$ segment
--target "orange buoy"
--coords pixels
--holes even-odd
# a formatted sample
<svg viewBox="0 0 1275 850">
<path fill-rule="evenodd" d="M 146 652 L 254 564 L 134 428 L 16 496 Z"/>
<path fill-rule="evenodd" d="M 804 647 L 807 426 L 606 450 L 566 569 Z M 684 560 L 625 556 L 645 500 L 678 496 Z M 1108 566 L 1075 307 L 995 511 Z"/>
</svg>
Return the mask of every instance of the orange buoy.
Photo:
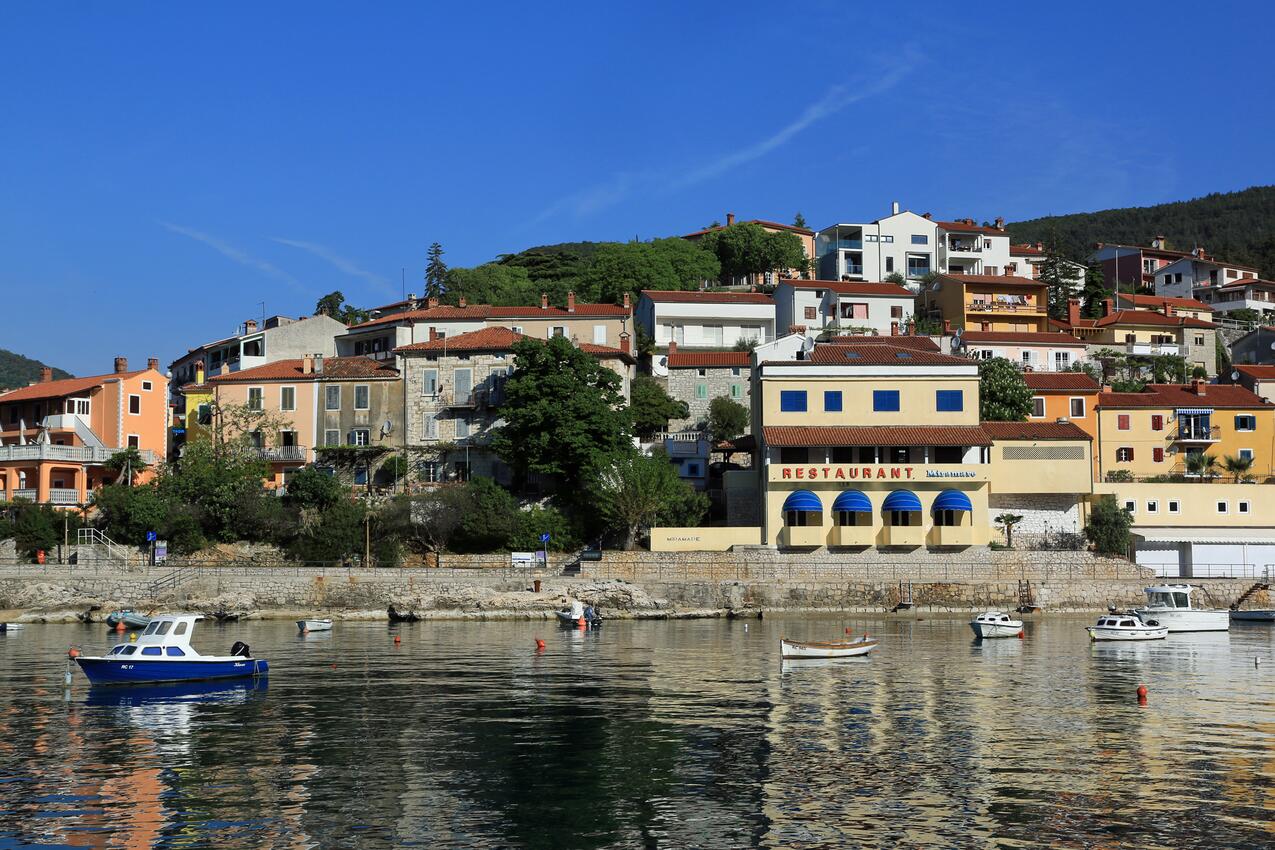
<svg viewBox="0 0 1275 850">
<path fill-rule="evenodd" d="M 124 632 L 126 629 L 124 622 L 120 621 L 115 625 L 114 630 L 117 632 Z"/>
<path fill-rule="evenodd" d="M 393 641 L 396 646 L 400 644 L 401 644 L 401 636 L 397 635 L 394 636 L 394 641 Z"/>
<path fill-rule="evenodd" d="M 74 647 L 70 647 L 67 654 L 69 658 L 74 659 L 80 655 L 80 651 Z"/>
<path fill-rule="evenodd" d="M 1020 640 L 1025 638 L 1025 634 L 1024 630 L 1020 630 L 1017 636 Z"/>
<path fill-rule="evenodd" d="M 546 645 L 543 639 L 537 638 L 535 640 L 535 644 L 537 651 L 543 651 Z"/>
<path fill-rule="evenodd" d="M 1140 701 L 1145 701 L 1147 697 L 1148 693 L 1148 688 L 1144 685 L 1139 685 L 1136 692 L 1137 696 Z"/>
<path fill-rule="evenodd" d="M 585 628 L 587 625 L 586 621 L 584 617 L 580 617 L 577 621 L 577 625 L 581 628 Z"/>
</svg>

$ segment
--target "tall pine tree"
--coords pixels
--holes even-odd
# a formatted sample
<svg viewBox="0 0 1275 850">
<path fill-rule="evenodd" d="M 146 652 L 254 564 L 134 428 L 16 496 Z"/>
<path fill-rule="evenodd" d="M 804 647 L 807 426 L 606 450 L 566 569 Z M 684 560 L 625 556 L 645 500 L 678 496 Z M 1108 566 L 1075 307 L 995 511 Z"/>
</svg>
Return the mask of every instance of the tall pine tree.
<svg viewBox="0 0 1275 850">
<path fill-rule="evenodd" d="M 1064 321 L 1068 318 L 1069 300 L 1078 296 L 1081 282 L 1074 264 L 1070 262 L 1061 253 L 1056 232 L 1046 244 L 1044 260 L 1039 264 L 1037 278 L 1048 286 L 1049 314 L 1052 318 Z"/>
<path fill-rule="evenodd" d="M 442 296 L 445 291 L 445 280 L 448 269 L 447 265 L 442 261 L 443 251 L 441 243 L 435 242 L 429 247 L 427 256 L 428 260 L 425 275 L 425 297 L 435 297 Z"/>
</svg>

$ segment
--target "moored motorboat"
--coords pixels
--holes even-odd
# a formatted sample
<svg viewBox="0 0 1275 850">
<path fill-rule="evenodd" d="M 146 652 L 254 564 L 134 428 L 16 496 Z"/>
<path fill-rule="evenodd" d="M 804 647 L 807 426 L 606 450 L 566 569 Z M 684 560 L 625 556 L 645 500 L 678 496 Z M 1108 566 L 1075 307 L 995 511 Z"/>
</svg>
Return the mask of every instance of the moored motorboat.
<svg viewBox="0 0 1275 850">
<path fill-rule="evenodd" d="M 1144 620 L 1135 612 L 1112 611 L 1100 617 L 1095 626 L 1086 627 L 1093 641 L 1139 641 L 1164 639 L 1169 635 L 1169 629 L 1154 620 Z"/>
<path fill-rule="evenodd" d="M 72 655 L 92 684 L 122 684 L 195 681 L 262 675 L 269 671 L 266 660 L 252 658 L 248 645 L 236 641 L 228 656 L 202 656 L 189 644 L 199 615 L 156 616 L 135 642 L 116 644 L 105 656 L 81 656 L 72 651 Z"/>
<path fill-rule="evenodd" d="M 1023 633 L 1023 621 L 1011 618 L 1008 614 L 998 611 L 987 611 L 980 614 L 973 620 L 969 624 L 975 635 L 979 639 L 1020 637 Z"/>
<path fill-rule="evenodd" d="M 838 658 L 848 658 L 866 655 L 877 646 L 878 642 L 865 636 L 862 638 L 849 641 L 798 641 L 781 638 L 781 655 L 783 659 Z"/>
<path fill-rule="evenodd" d="M 1231 621 L 1254 622 L 1275 623 L 1275 610 L 1269 609 L 1249 609 L 1245 610 L 1230 610 L 1229 617 Z"/>
<path fill-rule="evenodd" d="M 416 622 L 420 620 L 420 616 L 413 611 L 401 612 L 396 609 L 394 605 L 388 605 L 387 614 L 389 622 L 394 623 L 405 623 Z"/>
<path fill-rule="evenodd" d="M 129 629 L 145 629 L 151 622 L 151 617 L 138 613 L 131 609 L 121 609 L 110 613 L 106 619 L 107 625 L 113 628 L 122 623 Z"/>
<path fill-rule="evenodd" d="M 8 623 L 0 622 L 0 633 L 5 633 L 20 630 L 24 628 L 23 624 L 17 623 Z"/>
<path fill-rule="evenodd" d="M 559 624 L 565 627 L 578 627 L 582 625 L 591 628 L 596 628 L 602 624 L 602 618 L 599 612 L 591 606 L 585 605 L 580 600 L 573 600 L 570 609 L 555 611 Z"/>
<path fill-rule="evenodd" d="M 307 619 L 295 621 L 301 633 L 309 632 L 328 631 L 332 629 L 333 621 L 329 618 L 321 619 Z"/>
<path fill-rule="evenodd" d="M 1230 620 L 1229 611 L 1201 609 L 1192 606 L 1191 595 L 1197 589 L 1187 584 L 1163 584 L 1144 588 L 1148 604 L 1133 610 L 1144 620 L 1155 620 L 1171 633 L 1213 631 L 1229 631 Z"/>
</svg>

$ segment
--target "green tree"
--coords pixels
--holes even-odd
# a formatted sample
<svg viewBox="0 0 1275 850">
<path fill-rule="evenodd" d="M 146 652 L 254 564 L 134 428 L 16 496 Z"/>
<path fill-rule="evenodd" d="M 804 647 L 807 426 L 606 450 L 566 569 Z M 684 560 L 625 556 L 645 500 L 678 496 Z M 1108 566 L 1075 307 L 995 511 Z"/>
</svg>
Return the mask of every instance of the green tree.
<svg viewBox="0 0 1275 850">
<path fill-rule="evenodd" d="M 802 213 L 799 210 L 795 215 L 793 223 L 793 226 L 799 228 L 808 229 L 808 225 Z"/>
<path fill-rule="evenodd" d="M 411 539 L 419 550 L 435 554 L 446 551 L 459 530 L 465 513 L 471 506 L 472 492 L 461 484 L 449 484 L 432 488 L 423 495 L 407 499 L 410 512 L 410 525 Z"/>
<path fill-rule="evenodd" d="M 1216 456 L 1198 451 L 1187 452 L 1184 460 L 1184 464 L 1187 471 L 1190 475 L 1198 476 L 1200 481 L 1206 481 L 1215 476 L 1218 462 Z"/>
<path fill-rule="evenodd" d="M 720 263 L 721 273 L 726 279 L 794 269 L 801 273 L 809 268 L 800 238 L 791 232 L 770 233 L 757 224 L 735 224 L 706 234 L 700 239 L 703 247 L 715 255 Z"/>
<path fill-rule="evenodd" d="M 233 541 L 240 538 L 237 532 L 237 513 L 242 507 L 241 494 L 254 494 L 260 498 L 274 498 L 263 493 L 262 482 L 269 470 L 267 465 L 250 452 L 219 450 L 212 440 L 199 439 L 186 442 L 179 464 L 163 468 L 158 479 L 158 487 L 162 496 L 195 508 L 207 537 L 214 540 Z"/>
<path fill-rule="evenodd" d="M 645 456 L 629 449 L 601 458 L 591 466 L 586 485 L 592 501 L 609 527 L 622 533 L 626 551 L 636 548 L 639 536 L 657 522 L 660 515 L 671 503 L 681 502 L 690 486 L 679 478 L 677 472 L 661 451 Z"/>
<path fill-rule="evenodd" d="M 350 325 L 366 321 L 371 315 L 366 311 L 346 304 L 344 294 L 339 291 L 334 291 L 317 300 L 315 310 L 316 315 L 326 315 Z"/>
<path fill-rule="evenodd" d="M 1127 556 L 1130 545 L 1130 529 L 1133 521 L 1130 513 L 1120 506 L 1113 495 L 1108 494 L 1100 497 L 1092 506 L 1089 519 L 1084 528 L 1084 535 L 1098 554 L 1118 556 Z"/>
<path fill-rule="evenodd" d="M 1102 375 L 1100 369 L 1094 366 L 1092 362 L 1088 361 L 1078 361 L 1070 364 L 1066 371 L 1086 374 L 1097 383 L 1102 384 Z"/>
<path fill-rule="evenodd" d="M 62 539 L 62 519 L 56 510 L 48 506 L 24 503 L 18 505 L 13 523 L 13 536 L 17 550 L 21 554 L 29 558 L 35 558 L 39 549 L 51 553 Z"/>
<path fill-rule="evenodd" d="M 544 342 L 527 338 L 514 345 L 515 370 L 505 385 L 505 403 L 501 411 L 506 423 L 492 432 L 491 447 L 523 480 L 527 473 L 556 476 L 572 491 L 578 491 L 582 473 L 600 458 L 631 446 L 632 420 L 624 406 L 620 377 L 562 336 Z"/>
<path fill-rule="evenodd" d="M 1081 282 L 1075 268 L 1062 253 L 1058 243 L 1057 234 L 1053 234 L 1046 244 L 1044 257 L 1038 268 L 1037 279 L 1048 286 L 1048 311 L 1051 318 L 1065 321 L 1068 317 L 1070 300 L 1078 295 L 1081 288 Z"/>
<path fill-rule="evenodd" d="M 526 510 L 520 510 L 517 514 L 517 526 L 508 544 L 509 549 L 516 551 L 536 551 L 544 546 L 540 541 L 540 535 L 546 533 L 550 535 L 549 549 L 553 551 L 569 551 L 579 548 L 580 539 L 569 518 L 561 511 L 555 507 L 533 506 Z"/>
<path fill-rule="evenodd" d="M 1225 317 L 1238 321 L 1246 323 L 1252 327 L 1262 321 L 1262 315 L 1258 310 L 1251 308 L 1242 308 L 1228 312 Z"/>
<path fill-rule="evenodd" d="M 985 421 L 1025 421 L 1032 408 L 1032 393 L 1018 369 L 1007 359 L 999 357 L 981 361 L 979 367 L 980 420 Z"/>
<path fill-rule="evenodd" d="M 746 432 L 749 424 L 749 412 L 747 408 L 726 396 L 719 396 L 712 399 L 709 406 L 708 427 L 710 436 L 714 443 L 732 439 Z"/>
<path fill-rule="evenodd" d="M 1082 312 L 1085 317 L 1092 318 L 1101 318 L 1103 310 L 1103 303 L 1112 293 L 1106 284 L 1103 270 L 1100 264 L 1087 266 L 1080 296 L 1082 301 Z"/>
<path fill-rule="evenodd" d="M 430 245 L 427 254 L 427 264 L 425 272 L 425 293 L 426 297 L 442 295 L 445 290 L 448 268 L 442 258 L 444 252 L 440 243 L 435 242 Z"/>
<path fill-rule="evenodd" d="M 348 491 L 334 475 L 319 470 L 312 466 L 307 466 L 294 473 L 287 484 L 287 501 L 296 508 L 326 509 L 348 495 Z"/>
<path fill-rule="evenodd" d="M 518 506 L 513 496 L 492 479 L 480 477 L 472 480 L 461 486 L 466 491 L 461 497 L 463 508 L 460 524 L 452 541 L 452 550 L 462 552 L 492 552 L 506 549 L 518 528 Z"/>
<path fill-rule="evenodd" d="M 1222 460 L 1222 464 L 1225 469 L 1234 476 L 1234 480 L 1238 483 L 1251 469 L 1254 461 L 1253 457 L 1244 457 L 1229 455 L 1225 455 Z"/>
<path fill-rule="evenodd" d="M 668 255 L 647 242 L 628 242 L 630 243 L 606 245 L 600 248 L 582 276 L 581 293 L 588 300 L 621 303 L 624 293 L 636 294 L 642 290 L 672 290 L 680 288 L 680 280 Z"/>
<path fill-rule="evenodd" d="M 133 484 L 137 477 L 149 467 L 137 447 L 130 446 L 111 455 L 104 465 L 115 474 L 115 482 L 129 485 Z"/>
<path fill-rule="evenodd" d="M 447 269 L 441 302 L 455 305 L 463 295 L 469 304 L 488 304 L 498 306 L 522 306 L 537 304 L 541 290 L 530 277 L 526 268 L 518 266 L 490 263 L 471 268 L 451 268 Z"/>
<path fill-rule="evenodd" d="M 906 285 L 906 279 L 902 273 L 896 271 L 888 274 L 883 278 L 883 282 L 893 283 L 901 286 Z"/>
<path fill-rule="evenodd" d="M 700 243 L 677 237 L 656 239 L 650 243 L 656 254 L 664 257 L 672 268 L 678 283 L 677 288 L 683 290 L 697 290 L 706 282 L 716 281 L 720 276 L 720 264 L 715 254 L 705 250 Z"/>
<path fill-rule="evenodd" d="M 994 521 L 998 527 L 1002 529 L 1006 538 L 1006 547 L 1013 549 L 1013 530 L 1015 526 L 1023 521 L 1024 516 L 1007 512 L 995 517 Z"/>
<path fill-rule="evenodd" d="M 658 431 L 666 430 L 671 419 L 683 419 L 689 414 L 686 403 L 670 397 L 662 385 L 654 378 L 647 376 L 637 376 L 631 384 L 629 411 L 632 417 L 634 433 L 641 437 L 648 437 Z"/>
</svg>

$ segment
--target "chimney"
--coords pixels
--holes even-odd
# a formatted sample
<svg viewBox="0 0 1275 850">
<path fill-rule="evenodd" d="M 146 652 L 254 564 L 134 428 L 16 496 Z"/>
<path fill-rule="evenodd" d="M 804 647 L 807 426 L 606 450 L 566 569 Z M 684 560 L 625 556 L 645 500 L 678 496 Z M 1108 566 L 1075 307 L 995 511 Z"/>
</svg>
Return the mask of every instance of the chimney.
<svg viewBox="0 0 1275 850">
<path fill-rule="evenodd" d="M 626 332 L 622 332 L 619 337 L 620 341 L 620 349 L 627 354 L 631 353 L 630 342 L 630 335 Z"/>
<path fill-rule="evenodd" d="M 416 299 L 415 293 L 409 292 L 406 296 L 407 306 L 412 309 L 415 309 Z"/>
<path fill-rule="evenodd" d="M 1194 394 L 1200 397 L 1206 396 L 1207 390 L 1207 384 L 1205 380 L 1196 378 L 1192 382 L 1192 390 Z"/>
<path fill-rule="evenodd" d="M 430 296 L 427 301 L 427 307 L 430 309 L 437 308 L 439 305 L 439 300 L 437 296 Z"/>
<path fill-rule="evenodd" d="M 123 373 L 128 371 L 128 362 L 126 357 L 118 356 L 114 360 L 114 372 L 117 374 Z"/>
<path fill-rule="evenodd" d="M 1103 383 L 1101 387 L 1101 393 L 1107 394 L 1112 393 L 1112 386 L 1107 383 Z"/>
<path fill-rule="evenodd" d="M 230 368 L 229 363 L 223 362 L 220 367 L 219 374 L 224 376 L 230 374 Z"/>
<path fill-rule="evenodd" d="M 726 218 L 727 222 L 727 226 L 732 226 L 735 222 L 735 214 L 732 212 L 728 212 Z"/>
<path fill-rule="evenodd" d="M 46 366 L 41 368 L 39 383 L 48 383 L 52 381 L 52 368 Z"/>
<path fill-rule="evenodd" d="M 546 293 L 542 293 L 541 298 L 540 309 L 544 310 L 548 309 L 548 298 Z"/>
<path fill-rule="evenodd" d="M 147 369 L 153 371 L 159 371 L 159 362 L 157 358 L 148 358 L 147 363 Z"/>
<path fill-rule="evenodd" d="M 1102 303 L 1103 307 L 1103 315 L 1104 317 L 1112 315 L 1115 310 L 1114 304 L 1112 298 L 1105 298 Z"/>
<path fill-rule="evenodd" d="M 897 215 L 900 211 L 900 206 L 898 201 L 893 201 L 891 207 L 891 215 Z"/>
<path fill-rule="evenodd" d="M 313 374 L 314 368 L 314 360 L 312 355 L 305 355 L 301 358 L 302 362 L 302 375 L 308 375 Z"/>
<path fill-rule="evenodd" d="M 1156 235 L 1151 242 L 1151 247 L 1156 249 L 1163 250 L 1165 249 L 1165 237 L 1162 235 Z"/>
<path fill-rule="evenodd" d="M 677 345 L 675 341 L 670 341 L 667 348 L 667 352 L 670 357 L 676 353 L 677 349 Z"/>
<path fill-rule="evenodd" d="M 320 353 L 316 353 L 313 358 L 314 370 L 314 374 L 322 374 L 324 371 L 324 355 Z"/>
<path fill-rule="evenodd" d="M 952 333 L 951 320 L 949 319 L 943 319 L 943 331 L 944 335 L 949 335 Z"/>
<path fill-rule="evenodd" d="M 1164 313 L 1166 316 L 1173 317 L 1175 316 L 1175 307 L 1169 302 L 1166 299 L 1163 303 Z"/>
<path fill-rule="evenodd" d="M 890 336 L 899 336 L 899 323 L 895 321 L 892 321 L 890 327 Z"/>
<path fill-rule="evenodd" d="M 257 322 L 253 319 L 249 319 L 244 322 L 244 333 L 247 334 L 255 333 L 257 329 Z"/>
<path fill-rule="evenodd" d="M 805 325 L 793 324 L 789 326 L 789 333 L 791 334 L 795 333 L 800 334 L 804 334 L 808 328 Z"/>
<path fill-rule="evenodd" d="M 626 291 L 623 295 L 623 307 L 625 311 L 631 311 L 631 305 L 630 294 Z"/>
<path fill-rule="evenodd" d="M 998 216 L 995 220 L 994 224 L 996 229 L 1004 231 L 1004 217 Z"/>
<path fill-rule="evenodd" d="M 467 299 L 463 295 L 458 298 L 458 306 L 461 308 L 465 308 L 467 305 Z"/>
<path fill-rule="evenodd" d="M 1081 304 L 1080 299 L 1068 299 L 1068 323 L 1074 326 L 1080 321 L 1080 308 Z"/>
<path fill-rule="evenodd" d="M 195 364 L 195 382 L 197 385 L 201 385 L 205 383 L 205 367 L 202 361 Z"/>
<path fill-rule="evenodd" d="M 932 220 L 932 213 L 928 212 L 926 212 L 921 216 L 927 220 Z"/>
<path fill-rule="evenodd" d="M 429 326 L 429 341 L 432 342 L 437 339 L 437 329 L 433 326 Z"/>
<path fill-rule="evenodd" d="M 574 291 L 569 291 L 567 294 L 567 311 L 570 313 L 574 313 L 576 304 Z"/>
</svg>

